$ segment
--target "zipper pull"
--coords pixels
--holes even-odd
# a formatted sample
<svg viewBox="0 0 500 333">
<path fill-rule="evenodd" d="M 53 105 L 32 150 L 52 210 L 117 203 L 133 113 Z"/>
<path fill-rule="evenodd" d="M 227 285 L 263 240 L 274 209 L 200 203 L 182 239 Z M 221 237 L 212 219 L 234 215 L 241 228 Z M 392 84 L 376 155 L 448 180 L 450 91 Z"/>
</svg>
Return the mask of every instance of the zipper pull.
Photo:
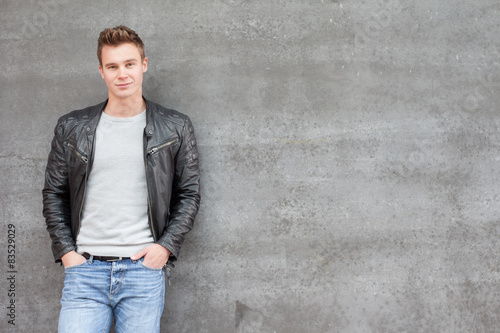
<svg viewBox="0 0 500 333">
<path fill-rule="evenodd" d="M 166 274 L 168 286 L 171 286 L 171 282 L 170 280 L 171 274 L 170 267 L 166 267 Z"/>
<path fill-rule="evenodd" d="M 150 149 L 148 153 L 152 155 L 158 151 L 158 149 L 159 148 L 155 147 L 151 149 Z"/>
<path fill-rule="evenodd" d="M 168 286 L 171 286 L 171 280 L 170 282 L 171 274 L 171 269 L 174 268 L 175 268 L 175 266 L 172 262 L 168 261 L 167 262 L 164 267 L 165 268 L 165 272 L 167 280 Z"/>
</svg>

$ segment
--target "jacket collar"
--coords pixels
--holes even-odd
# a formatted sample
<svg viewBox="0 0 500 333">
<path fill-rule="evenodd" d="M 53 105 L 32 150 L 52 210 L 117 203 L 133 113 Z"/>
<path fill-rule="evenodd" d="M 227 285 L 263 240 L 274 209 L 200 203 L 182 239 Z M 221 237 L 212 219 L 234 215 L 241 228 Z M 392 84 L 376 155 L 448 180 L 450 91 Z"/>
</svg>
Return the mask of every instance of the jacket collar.
<svg viewBox="0 0 500 333">
<path fill-rule="evenodd" d="M 89 114 L 89 121 L 86 126 L 86 131 L 88 135 L 96 133 L 95 132 L 102 113 L 107 104 L 108 100 L 107 98 L 105 101 L 101 103 L 94 106 L 90 107 Z M 152 115 L 156 110 L 156 105 L 148 100 L 143 96 L 143 98 L 146 104 L 146 123 L 145 132 L 148 137 L 152 136 L 155 130 L 153 121 L 152 120 Z"/>
<path fill-rule="evenodd" d="M 152 103 L 143 96 L 143 98 L 146 103 L 146 123 L 145 132 L 146 136 L 150 137 L 154 134 L 155 128 L 154 129 L 153 115 L 157 110 L 156 109 L 156 104 Z"/>
<path fill-rule="evenodd" d="M 89 113 L 89 117 L 90 119 L 86 126 L 86 131 L 88 136 L 89 135 L 95 133 L 97 125 L 101 116 L 101 114 L 108 101 L 109 100 L 107 100 L 103 102 L 94 106 L 90 107 Z"/>
</svg>

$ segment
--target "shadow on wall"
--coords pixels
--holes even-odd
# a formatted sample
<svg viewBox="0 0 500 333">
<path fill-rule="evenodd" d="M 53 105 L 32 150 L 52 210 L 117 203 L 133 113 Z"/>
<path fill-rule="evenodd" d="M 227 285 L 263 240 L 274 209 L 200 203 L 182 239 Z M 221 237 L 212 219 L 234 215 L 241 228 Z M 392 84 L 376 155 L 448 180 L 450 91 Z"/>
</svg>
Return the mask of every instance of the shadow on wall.
<svg viewBox="0 0 500 333">
<path fill-rule="evenodd" d="M 235 323 L 236 333 L 257 333 L 266 331 L 268 330 L 264 330 L 264 315 L 258 311 L 252 309 L 246 305 L 236 300 L 235 319 Z"/>
</svg>

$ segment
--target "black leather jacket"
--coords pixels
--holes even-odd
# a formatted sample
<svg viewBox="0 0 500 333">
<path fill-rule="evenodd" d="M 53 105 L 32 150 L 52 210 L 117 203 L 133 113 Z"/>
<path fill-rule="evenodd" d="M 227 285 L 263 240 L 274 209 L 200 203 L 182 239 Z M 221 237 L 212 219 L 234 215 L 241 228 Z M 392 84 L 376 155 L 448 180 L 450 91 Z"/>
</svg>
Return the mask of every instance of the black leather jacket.
<svg viewBox="0 0 500 333">
<path fill-rule="evenodd" d="M 165 247 L 171 252 L 170 261 L 176 261 L 185 236 L 192 228 L 199 206 L 200 199 L 198 151 L 193 127 L 189 117 L 146 100 L 146 125 L 144 133 L 144 156 L 148 194 L 148 208 L 149 224 L 155 242 Z M 87 178 L 92 168 L 95 146 L 95 132 L 102 111 L 108 101 L 80 110 L 74 111 L 60 118 L 55 128 L 55 135 L 52 142 L 45 174 L 45 183 L 43 191 L 43 213 L 52 241 L 52 249 L 55 260 L 59 262 L 62 255 L 76 248 L 75 241 L 80 229 L 80 220 L 85 194 Z"/>
</svg>

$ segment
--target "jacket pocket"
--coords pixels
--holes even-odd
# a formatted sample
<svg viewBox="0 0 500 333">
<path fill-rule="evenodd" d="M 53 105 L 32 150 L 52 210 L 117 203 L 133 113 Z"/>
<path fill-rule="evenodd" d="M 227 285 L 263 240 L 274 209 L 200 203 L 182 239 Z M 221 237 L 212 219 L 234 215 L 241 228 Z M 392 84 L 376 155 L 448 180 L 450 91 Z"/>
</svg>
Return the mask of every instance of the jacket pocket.
<svg viewBox="0 0 500 333">
<path fill-rule="evenodd" d="M 158 151 L 166 148 L 173 145 L 173 144 L 177 143 L 179 139 L 176 137 L 177 138 L 170 139 L 163 143 L 154 147 L 150 148 L 147 152 L 148 154 L 153 155 L 157 153 Z"/>
<path fill-rule="evenodd" d="M 86 154 L 78 149 L 76 146 L 69 142 L 65 142 L 64 145 L 71 149 L 75 152 L 76 156 L 86 164 L 88 163 L 88 159 Z"/>
</svg>

